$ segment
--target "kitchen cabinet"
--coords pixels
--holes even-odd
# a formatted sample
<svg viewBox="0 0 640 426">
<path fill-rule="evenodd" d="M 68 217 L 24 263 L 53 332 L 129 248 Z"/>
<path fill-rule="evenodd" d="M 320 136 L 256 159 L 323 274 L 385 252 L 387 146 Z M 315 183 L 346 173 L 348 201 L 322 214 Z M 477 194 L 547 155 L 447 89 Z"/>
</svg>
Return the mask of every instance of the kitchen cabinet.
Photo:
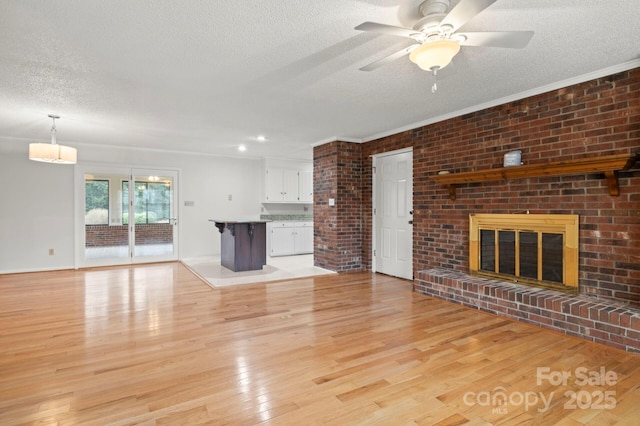
<svg viewBox="0 0 640 426">
<path fill-rule="evenodd" d="M 313 253 L 313 222 L 289 221 L 278 221 L 269 223 L 269 256 L 281 256 Z"/>
<path fill-rule="evenodd" d="M 303 171 L 305 170 L 299 172 L 299 201 L 307 203 L 313 203 L 313 171 Z"/>
<path fill-rule="evenodd" d="M 235 272 L 242 271 L 261 270 L 266 263 L 266 225 L 267 221 L 260 220 L 256 221 L 248 221 L 222 220 L 210 219 L 218 229 L 221 234 L 221 265 Z"/>
<path fill-rule="evenodd" d="M 299 181 L 298 170 L 293 170 L 272 168 L 266 170 L 265 183 L 265 202 L 299 202 Z"/>
<path fill-rule="evenodd" d="M 274 222 L 270 224 L 271 230 L 269 234 L 270 242 L 270 247 L 269 256 L 277 256 L 294 255 L 294 229 L 293 222 L 289 223 L 285 222 Z"/>
<path fill-rule="evenodd" d="M 295 237 L 294 246 L 296 254 L 313 253 L 314 249 L 313 241 L 314 239 L 314 231 L 312 222 L 296 222 L 295 231 Z"/>
<path fill-rule="evenodd" d="M 264 164 L 263 203 L 313 204 L 313 175 L 312 164 L 309 162 L 303 162 L 267 159 Z"/>
</svg>

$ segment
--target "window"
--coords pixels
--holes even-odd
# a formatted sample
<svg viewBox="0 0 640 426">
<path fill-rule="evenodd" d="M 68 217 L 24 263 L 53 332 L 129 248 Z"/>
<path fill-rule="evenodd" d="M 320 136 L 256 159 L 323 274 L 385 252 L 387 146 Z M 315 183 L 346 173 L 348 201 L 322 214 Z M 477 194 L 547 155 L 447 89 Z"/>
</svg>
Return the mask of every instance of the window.
<svg viewBox="0 0 640 426">
<path fill-rule="evenodd" d="M 134 184 L 135 208 L 135 224 L 169 223 L 170 217 L 170 208 L 171 186 L 170 182 L 156 182 L 136 181 Z M 128 224 L 129 186 L 127 180 L 122 183 L 122 202 L 123 224 Z"/>
<path fill-rule="evenodd" d="M 109 225 L 109 180 L 93 180 L 85 178 L 85 225 Z"/>
<path fill-rule="evenodd" d="M 478 273 L 527 284 L 572 291 L 576 290 L 578 285 L 578 215 L 543 215 L 477 214 L 470 216 L 470 272 Z"/>
</svg>

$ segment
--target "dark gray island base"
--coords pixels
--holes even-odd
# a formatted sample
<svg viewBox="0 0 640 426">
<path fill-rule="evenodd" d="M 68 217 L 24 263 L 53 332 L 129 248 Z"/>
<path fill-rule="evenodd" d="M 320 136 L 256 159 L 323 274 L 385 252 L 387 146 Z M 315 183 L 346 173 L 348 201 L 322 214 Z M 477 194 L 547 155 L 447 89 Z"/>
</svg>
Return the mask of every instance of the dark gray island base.
<svg viewBox="0 0 640 426">
<path fill-rule="evenodd" d="M 261 270 L 266 263 L 266 223 L 269 222 L 265 220 L 247 221 L 234 221 L 216 220 L 210 219 L 215 225 L 221 233 L 221 265 L 235 272 L 242 271 Z"/>
</svg>

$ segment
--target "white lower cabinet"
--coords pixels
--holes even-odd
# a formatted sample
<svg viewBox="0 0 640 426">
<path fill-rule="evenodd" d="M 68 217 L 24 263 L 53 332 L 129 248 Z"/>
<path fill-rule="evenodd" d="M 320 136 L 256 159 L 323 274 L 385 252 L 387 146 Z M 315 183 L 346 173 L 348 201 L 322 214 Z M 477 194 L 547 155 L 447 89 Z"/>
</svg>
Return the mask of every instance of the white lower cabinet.
<svg viewBox="0 0 640 426">
<path fill-rule="evenodd" d="M 268 224 L 270 229 L 269 236 L 269 256 L 281 256 L 313 253 L 313 222 L 277 221 L 279 222 L 272 222 Z"/>
<path fill-rule="evenodd" d="M 314 237 L 313 222 L 304 222 L 299 225 L 296 222 L 295 233 L 295 240 L 294 244 L 297 254 L 308 253 L 313 253 L 314 249 Z"/>
<path fill-rule="evenodd" d="M 270 234 L 270 249 L 269 256 L 282 256 L 294 254 L 294 226 L 273 226 L 273 223 Z"/>
</svg>

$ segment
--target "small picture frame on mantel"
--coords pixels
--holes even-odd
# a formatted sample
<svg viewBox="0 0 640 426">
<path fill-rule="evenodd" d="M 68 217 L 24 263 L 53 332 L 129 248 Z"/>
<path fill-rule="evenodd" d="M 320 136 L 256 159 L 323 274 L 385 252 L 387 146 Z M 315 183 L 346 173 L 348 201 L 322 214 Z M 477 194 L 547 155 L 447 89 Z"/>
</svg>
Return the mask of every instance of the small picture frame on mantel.
<svg viewBox="0 0 640 426">
<path fill-rule="evenodd" d="M 504 162 L 503 166 L 505 167 L 509 167 L 518 166 L 522 165 L 521 158 L 521 154 L 523 153 L 519 150 L 515 150 L 509 152 L 504 155 Z"/>
</svg>

